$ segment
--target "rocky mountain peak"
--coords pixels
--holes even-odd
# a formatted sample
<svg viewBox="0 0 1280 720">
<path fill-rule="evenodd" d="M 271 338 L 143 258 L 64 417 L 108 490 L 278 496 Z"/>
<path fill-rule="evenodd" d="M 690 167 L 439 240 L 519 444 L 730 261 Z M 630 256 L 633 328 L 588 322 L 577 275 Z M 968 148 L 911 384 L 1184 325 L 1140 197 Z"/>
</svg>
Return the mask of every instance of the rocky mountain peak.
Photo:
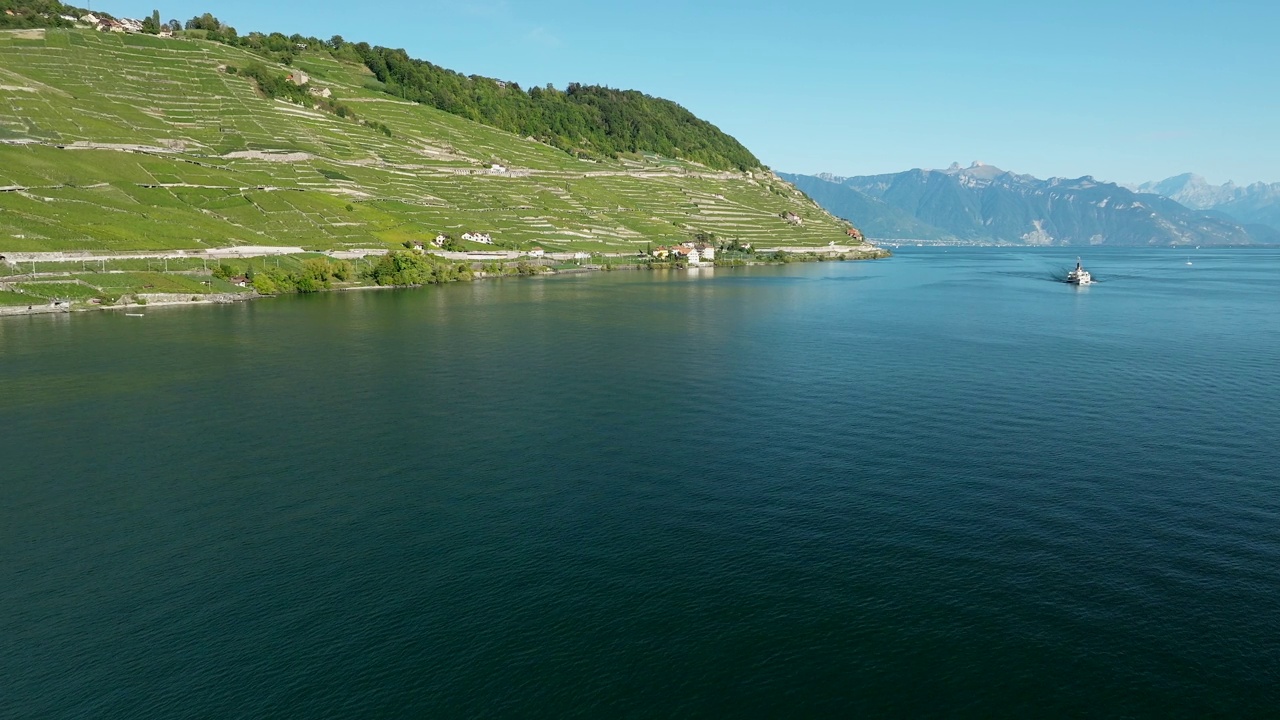
<svg viewBox="0 0 1280 720">
<path fill-rule="evenodd" d="M 1097 245 L 1245 245 L 1265 241 L 1263 235 L 1253 236 L 1246 228 L 1219 215 L 1203 213 L 1159 197 L 1145 196 L 1090 176 L 1042 180 L 977 162 L 964 169 L 953 163 L 948 171 L 918 169 L 890 175 L 846 177 L 838 186 L 802 176 L 787 176 L 835 215 L 851 218 L 872 237 L 912 239 L 947 238 L 962 242 L 1092 246 Z"/>
</svg>

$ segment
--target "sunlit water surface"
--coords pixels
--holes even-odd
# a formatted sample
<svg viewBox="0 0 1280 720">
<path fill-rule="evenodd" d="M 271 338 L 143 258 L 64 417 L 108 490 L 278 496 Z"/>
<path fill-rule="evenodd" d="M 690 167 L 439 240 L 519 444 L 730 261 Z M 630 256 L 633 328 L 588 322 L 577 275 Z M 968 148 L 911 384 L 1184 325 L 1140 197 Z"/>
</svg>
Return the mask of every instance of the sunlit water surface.
<svg viewBox="0 0 1280 720">
<path fill-rule="evenodd" d="M 1265 715 L 1280 706 L 1280 251 L 1090 250 L 1084 262 L 1102 282 L 1082 290 L 1051 281 L 1076 259 L 1069 250 L 903 249 L 891 260 L 681 273 L 617 273 L 268 300 L 225 307 L 148 309 L 143 319 L 108 313 L 4 319 L 0 340 L 0 717 L 361 717 L 702 715 L 737 716 L 836 715 L 853 711 L 906 715 Z"/>
</svg>

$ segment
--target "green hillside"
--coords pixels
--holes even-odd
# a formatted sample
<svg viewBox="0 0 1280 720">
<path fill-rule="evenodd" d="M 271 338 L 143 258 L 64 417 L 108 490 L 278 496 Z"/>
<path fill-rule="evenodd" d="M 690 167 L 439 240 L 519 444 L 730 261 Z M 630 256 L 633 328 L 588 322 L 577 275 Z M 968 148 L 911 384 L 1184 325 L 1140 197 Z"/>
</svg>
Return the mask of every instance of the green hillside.
<svg viewBox="0 0 1280 720">
<path fill-rule="evenodd" d="M 823 245 L 843 239 L 845 226 L 767 170 L 721 170 L 644 151 L 588 160 L 544 142 L 394 96 L 363 63 L 347 61 L 330 48 L 290 51 L 286 67 L 249 49 L 193 37 L 170 38 L 51 27 L 0 31 L 0 251 L 110 250 L 272 245 L 325 249 L 390 245 L 469 231 L 491 233 L 498 246 L 621 252 L 704 233 L 764 245 Z M 300 70 L 309 75 L 308 92 L 328 91 L 329 97 L 316 97 L 287 86 L 286 75 Z M 801 217 L 801 226 L 783 220 L 787 211 Z"/>
</svg>

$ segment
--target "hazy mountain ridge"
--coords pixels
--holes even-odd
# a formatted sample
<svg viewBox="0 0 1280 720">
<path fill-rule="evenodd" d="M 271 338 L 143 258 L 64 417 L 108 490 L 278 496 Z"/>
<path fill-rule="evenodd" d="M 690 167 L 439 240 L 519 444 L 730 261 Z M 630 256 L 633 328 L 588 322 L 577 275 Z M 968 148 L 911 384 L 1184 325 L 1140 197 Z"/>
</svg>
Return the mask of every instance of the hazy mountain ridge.
<svg viewBox="0 0 1280 720">
<path fill-rule="evenodd" d="M 1202 176 L 1191 173 L 1186 173 L 1163 180 L 1148 182 L 1135 186 L 1125 186 L 1138 192 L 1161 195 L 1193 209 L 1217 211 L 1241 223 L 1267 225 L 1280 233 L 1280 183 L 1269 183 L 1257 182 L 1242 186 L 1230 181 L 1220 185 L 1209 184 Z"/>
<path fill-rule="evenodd" d="M 853 190 L 835 182 L 825 181 L 815 177 L 779 173 L 779 176 L 796 186 L 829 212 L 854 224 L 868 237 L 879 238 L 907 238 L 927 240 L 957 240 L 950 233 L 917 219 L 909 213 L 889 205 L 875 197 Z"/>
<path fill-rule="evenodd" d="M 820 176 L 783 175 L 829 210 L 854 222 L 872 237 L 887 239 L 956 239 L 962 241 L 1038 245 L 1244 245 L 1271 240 L 1257 237 L 1239 223 L 1219 214 L 1193 210 L 1161 195 L 1137 193 L 1130 189 L 1090 177 L 1040 179 L 975 162 L 967 168 L 954 164 L 944 170 L 915 169 L 900 173 L 844 177 L 827 174 Z M 903 222 L 901 214 L 923 226 Z"/>
</svg>

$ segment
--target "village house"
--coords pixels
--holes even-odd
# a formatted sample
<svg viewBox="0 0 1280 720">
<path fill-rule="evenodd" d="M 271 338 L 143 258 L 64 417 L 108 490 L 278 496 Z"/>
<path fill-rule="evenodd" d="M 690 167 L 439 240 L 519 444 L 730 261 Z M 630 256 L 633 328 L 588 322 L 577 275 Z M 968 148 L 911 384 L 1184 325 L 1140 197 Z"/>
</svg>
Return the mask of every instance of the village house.
<svg viewBox="0 0 1280 720">
<path fill-rule="evenodd" d="M 306 73 L 300 70 L 297 70 L 287 76 L 287 81 L 300 86 L 308 84 L 310 79 Z"/>
<path fill-rule="evenodd" d="M 668 258 L 670 254 L 670 249 L 665 246 L 660 246 L 653 249 L 651 254 L 655 259 L 664 260 Z"/>
<path fill-rule="evenodd" d="M 470 232 L 462 234 L 461 238 L 462 240 L 484 244 L 494 244 L 494 241 L 488 233 L 473 233 Z"/>
<path fill-rule="evenodd" d="M 708 261 L 713 261 L 716 253 L 714 246 L 707 244 L 699 244 L 694 247 L 699 253 L 702 259 Z"/>
<path fill-rule="evenodd" d="M 442 233 L 438 234 L 432 242 L 433 245 L 439 248 L 443 247 L 447 241 L 451 239 L 448 235 Z"/>
<path fill-rule="evenodd" d="M 328 88 L 318 88 L 312 87 L 309 91 L 312 96 L 327 98 L 332 97 L 332 91 Z"/>
<path fill-rule="evenodd" d="M 241 275 L 228 278 L 228 282 L 238 287 L 246 287 L 251 284 L 251 280 L 245 276 Z"/>
<path fill-rule="evenodd" d="M 79 21 L 87 25 L 94 26 L 98 25 L 99 19 L 96 15 L 89 13 L 80 17 Z"/>
<path fill-rule="evenodd" d="M 856 228 L 851 227 L 846 230 L 847 236 L 859 242 L 860 243 L 864 241 L 864 237 L 862 233 Z"/>
<path fill-rule="evenodd" d="M 803 219 L 794 213 L 789 211 L 787 211 L 781 214 L 781 217 L 788 223 L 795 226 L 799 226 L 803 225 Z"/>
<path fill-rule="evenodd" d="M 672 256 L 677 260 L 684 260 L 691 264 L 697 264 L 702 260 L 699 252 L 696 248 L 688 247 L 682 245 L 671 249 Z"/>
<path fill-rule="evenodd" d="M 143 24 L 141 20 L 128 18 L 124 18 L 120 20 L 121 27 L 127 32 L 134 33 L 138 33 L 142 32 Z"/>
<path fill-rule="evenodd" d="M 424 242 L 415 240 L 416 241 L 411 241 L 411 248 L 418 252 L 425 252 L 425 246 Z"/>
</svg>

